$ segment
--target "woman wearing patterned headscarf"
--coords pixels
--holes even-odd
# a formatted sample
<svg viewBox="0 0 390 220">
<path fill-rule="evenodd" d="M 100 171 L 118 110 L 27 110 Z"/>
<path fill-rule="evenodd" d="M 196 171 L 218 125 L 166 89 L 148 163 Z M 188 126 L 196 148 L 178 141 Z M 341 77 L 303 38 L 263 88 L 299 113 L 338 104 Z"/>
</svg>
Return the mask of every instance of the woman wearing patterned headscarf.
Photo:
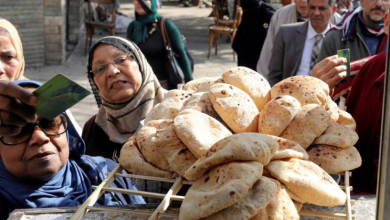
<svg viewBox="0 0 390 220">
<path fill-rule="evenodd" d="M 163 39 L 160 28 L 161 26 L 162 17 L 157 13 L 156 0 L 134 0 L 135 16 L 136 20 L 129 25 L 127 32 L 127 38 L 136 43 L 144 54 L 151 66 L 158 79 L 160 80 L 162 86 L 167 89 L 173 89 L 177 88 L 177 85 L 170 84 L 168 80 L 168 59 Z M 183 43 L 181 34 L 175 24 L 170 20 L 166 18 L 165 24 L 168 35 L 172 45 L 172 49 L 178 57 L 178 61 L 180 66 L 183 71 L 185 78 L 185 83 L 193 79 L 190 61 L 188 57 Z"/>
<path fill-rule="evenodd" d="M 155 105 L 161 101 L 166 90 L 161 87 L 158 81 L 146 59 L 138 47 L 133 43 L 123 38 L 110 36 L 98 40 L 92 47 L 89 54 L 88 67 L 88 76 L 91 86 L 99 107 L 98 114 L 90 119 L 83 128 L 83 138 L 87 144 L 86 154 L 94 156 L 101 156 L 117 160 L 122 146 L 132 135 L 136 133 L 141 126 L 141 122 Z"/>
</svg>

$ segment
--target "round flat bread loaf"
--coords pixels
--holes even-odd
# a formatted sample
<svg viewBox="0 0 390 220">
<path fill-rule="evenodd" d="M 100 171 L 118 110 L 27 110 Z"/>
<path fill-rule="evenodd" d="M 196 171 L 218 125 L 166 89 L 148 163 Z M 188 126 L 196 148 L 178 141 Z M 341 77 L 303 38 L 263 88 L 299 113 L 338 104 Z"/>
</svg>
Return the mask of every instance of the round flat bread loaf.
<svg viewBox="0 0 390 220">
<path fill-rule="evenodd" d="M 258 131 L 260 133 L 278 136 L 282 133 L 292 120 L 301 107 L 301 105 L 298 100 L 291 96 L 286 95 L 276 97 L 267 103 L 259 114 Z"/>
<path fill-rule="evenodd" d="M 186 171 L 185 176 L 188 180 L 196 180 L 209 170 L 218 165 L 225 163 L 236 161 L 258 161 L 264 165 L 268 164 L 270 160 L 278 148 L 279 147 L 277 143 L 273 138 L 263 134 L 255 133 L 242 133 L 238 134 L 234 134 L 219 141 L 215 144 Z"/>
<path fill-rule="evenodd" d="M 185 172 L 197 159 L 189 150 L 180 140 L 176 134 L 174 130 L 173 120 L 165 120 L 165 123 L 169 123 L 163 128 L 158 130 L 154 141 L 158 147 L 157 149 L 162 158 L 159 159 L 166 159 L 171 169 L 183 177 Z"/>
<path fill-rule="evenodd" d="M 186 106 L 185 106 L 183 110 L 188 109 L 192 109 L 201 112 L 210 116 L 216 119 L 225 125 L 225 124 L 218 114 L 215 110 L 211 101 L 209 97 L 207 92 L 202 92 L 204 93 L 195 93 L 195 98 L 188 100 L 188 102 Z"/>
<path fill-rule="evenodd" d="M 188 82 L 184 85 L 182 89 L 185 91 L 192 92 L 196 92 L 198 89 L 200 84 L 207 81 L 215 80 L 214 78 L 210 77 L 203 77 L 201 78 L 192 80 Z"/>
<path fill-rule="evenodd" d="M 142 155 L 138 149 L 137 145 L 136 136 L 131 136 L 128 142 L 124 144 L 121 150 L 120 155 L 119 162 L 123 168 L 132 173 L 150 176 L 166 178 L 173 178 L 177 176 L 177 174 L 159 169 L 150 164 L 144 159 Z"/>
<path fill-rule="evenodd" d="M 317 104 L 309 104 L 301 107 L 301 108 L 298 112 L 295 117 L 287 127 L 282 133 L 280 137 L 291 140 L 298 143 L 305 149 L 313 142 L 315 138 L 322 134 L 328 126 L 329 122 L 329 114 L 325 111 L 324 107 Z"/>
<path fill-rule="evenodd" d="M 359 153 L 355 147 L 341 148 L 331 146 L 327 145 L 312 145 L 308 150 L 309 160 L 315 163 L 323 169 L 330 174 L 338 174 L 345 171 L 353 170 L 361 166 L 362 162 L 362 159 Z"/>
<path fill-rule="evenodd" d="M 226 208 L 231 206 L 241 200 L 261 177 L 263 167 L 260 163 L 251 161 L 253 162 L 237 162 L 227 163 L 214 168 L 197 180 L 189 190 L 181 206 L 179 220 L 197 220 L 211 215 Z"/>
<path fill-rule="evenodd" d="M 177 135 L 180 139 L 189 149 L 197 158 L 201 156 L 213 145 L 220 140 L 233 134 L 223 125 L 215 119 L 206 114 L 194 110 L 188 109 L 181 112 L 177 116 L 174 120 L 174 127 Z"/>
<path fill-rule="evenodd" d="M 321 80 L 315 77 L 309 76 L 294 76 L 285 79 L 274 85 L 271 89 L 271 99 L 272 99 L 278 96 L 285 95 L 289 95 L 294 97 L 300 102 L 302 106 L 305 105 L 315 103 L 313 104 L 318 104 L 324 106 L 326 102 L 329 95 L 329 86 Z"/>
<path fill-rule="evenodd" d="M 165 94 L 163 101 L 154 106 L 153 108 L 147 115 L 144 122 L 146 124 L 151 121 L 153 120 L 168 119 L 174 119 L 176 116 L 181 110 L 191 96 L 191 94 L 185 91 L 179 90 L 172 90 L 168 92 Z"/>
<path fill-rule="evenodd" d="M 311 161 L 303 160 L 293 158 L 289 160 L 279 160 L 271 161 L 266 167 L 270 174 L 282 183 L 291 191 L 309 203 L 321 206 L 336 206 L 345 204 L 346 200 L 346 195 L 340 188 L 330 175 L 320 167 Z"/>
<path fill-rule="evenodd" d="M 294 158 L 300 159 L 307 160 L 309 157 L 305 149 L 304 149 L 297 143 L 293 141 L 283 138 L 274 136 L 270 136 L 279 144 L 279 148 L 271 159 L 272 160 L 278 160 Z"/>
<path fill-rule="evenodd" d="M 348 127 L 344 125 L 334 122 L 330 122 L 326 130 L 319 136 L 313 141 L 313 144 L 322 144 L 329 145 L 342 148 L 348 148 L 354 145 L 355 145 L 359 138 L 356 132 Z"/>
<path fill-rule="evenodd" d="M 273 179 L 269 179 L 272 181 L 277 185 L 277 191 L 276 195 L 265 208 L 259 210 L 258 214 L 250 219 L 251 220 L 297 220 L 301 219 L 296 208 L 293 202 L 286 191 L 284 186 L 278 181 Z"/>
<path fill-rule="evenodd" d="M 256 72 L 249 68 L 240 66 L 241 67 L 236 67 L 232 68 L 226 72 L 222 74 L 223 81 L 228 84 L 232 85 L 240 89 L 248 94 L 252 99 L 260 112 L 270 99 L 270 90 L 271 88 L 269 82 L 260 74 Z"/>
<path fill-rule="evenodd" d="M 213 104 L 214 109 L 216 110 L 218 114 L 230 128 L 234 133 L 253 132 L 257 132 L 258 126 L 258 116 L 259 112 L 255 104 L 250 97 L 246 93 L 239 89 L 231 85 L 227 84 L 220 83 L 212 86 L 209 92 L 209 97 Z"/>
<path fill-rule="evenodd" d="M 255 215 L 261 209 L 265 208 L 269 204 L 271 200 L 277 196 L 277 184 L 270 179 L 266 177 L 261 177 L 261 179 L 257 181 L 254 185 L 244 197 L 236 203 L 229 207 L 213 214 L 201 220 L 229 220 L 248 219 Z"/>
<path fill-rule="evenodd" d="M 329 113 L 331 122 L 332 121 L 335 122 L 338 120 L 339 116 L 338 109 L 339 109 L 337 105 L 332 99 L 329 95 L 327 101 L 324 106 L 325 110 Z"/>
<path fill-rule="evenodd" d="M 308 202 L 306 201 L 298 196 L 298 195 L 293 192 L 286 187 L 285 188 L 285 189 L 291 199 L 292 199 L 295 205 L 295 201 L 296 203 L 300 203 L 303 204 Z"/>
<path fill-rule="evenodd" d="M 216 84 L 220 83 L 224 83 L 223 79 L 219 77 L 215 77 L 211 78 L 207 81 L 202 82 L 199 86 L 196 92 L 208 92 L 210 89 L 210 87 Z"/>
<path fill-rule="evenodd" d="M 163 120 L 153 120 L 155 121 L 150 121 L 147 125 L 142 127 L 138 132 L 136 136 L 137 144 L 140 151 L 147 162 L 160 169 L 172 172 L 172 170 L 169 165 L 167 160 L 158 152 L 158 147 L 154 141 L 158 129 L 161 129 L 168 125 L 168 122 Z"/>
<path fill-rule="evenodd" d="M 356 130 L 356 123 L 352 116 L 347 112 L 343 110 L 339 109 L 338 108 L 339 117 L 337 121 L 337 123 L 344 125 L 352 129 L 352 130 Z"/>
</svg>

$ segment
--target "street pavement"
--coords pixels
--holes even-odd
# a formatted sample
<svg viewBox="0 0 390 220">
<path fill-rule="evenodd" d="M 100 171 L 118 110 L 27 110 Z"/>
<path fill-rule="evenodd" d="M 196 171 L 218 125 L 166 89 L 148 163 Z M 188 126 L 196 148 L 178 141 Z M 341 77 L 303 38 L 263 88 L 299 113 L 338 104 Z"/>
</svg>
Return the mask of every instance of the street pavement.
<svg viewBox="0 0 390 220">
<path fill-rule="evenodd" d="M 218 49 L 218 55 L 214 55 L 214 47 L 209 59 L 207 59 L 209 36 L 208 29 L 214 22 L 213 17 L 208 17 L 211 12 L 212 8 L 200 8 L 197 6 L 184 8 L 179 6 L 177 1 L 163 1 L 163 6 L 158 10 L 160 14 L 173 20 L 180 30 L 187 38 L 187 48 L 195 60 L 194 78 L 221 76 L 224 71 L 236 66 L 236 61 L 233 61 L 232 50 L 228 39 L 225 35 L 220 39 Z M 87 70 L 87 57 L 84 53 L 85 39 L 84 34 L 80 39 L 78 44 L 63 65 L 47 66 L 32 69 L 27 67 L 25 71 L 25 76 L 30 79 L 45 82 L 57 74 L 62 73 L 79 84 L 91 91 L 86 72 Z M 88 119 L 97 113 L 98 109 L 92 94 L 71 108 L 73 114 L 81 129 Z M 131 18 L 134 18 L 134 13 L 133 4 L 128 1 L 121 1 L 121 6 L 119 11 Z M 96 30 L 93 41 L 105 36 L 109 35 L 107 31 L 103 30 Z M 125 36 L 125 33 L 117 33 L 118 36 Z"/>
</svg>

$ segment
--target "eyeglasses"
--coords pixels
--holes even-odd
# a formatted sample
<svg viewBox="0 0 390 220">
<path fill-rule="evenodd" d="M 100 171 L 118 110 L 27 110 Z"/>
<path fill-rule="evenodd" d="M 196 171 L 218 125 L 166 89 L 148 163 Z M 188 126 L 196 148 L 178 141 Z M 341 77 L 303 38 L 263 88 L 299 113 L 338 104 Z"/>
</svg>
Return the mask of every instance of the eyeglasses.
<svg viewBox="0 0 390 220">
<path fill-rule="evenodd" d="M 56 136 L 60 135 L 64 133 L 68 130 L 68 123 L 69 119 L 68 118 L 65 114 L 61 114 L 54 119 L 52 120 L 48 120 L 43 118 L 34 123 L 29 123 L 25 126 L 22 128 L 20 133 L 14 136 L 4 136 L 0 137 L 0 141 L 5 145 L 17 145 L 25 142 L 29 140 L 31 137 L 34 131 L 36 126 L 37 126 L 48 136 Z"/>
<path fill-rule="evenodd" d="M 118 66 L 127 66 L 130 62 L 130 61 L 134 60 L 134 59 L 133 55 L 127 54 L 129 55 L 119 57 L 114 59 L 113 62 L 112 62 L 105 64 L 100 65 L 95 68 L 91 71 L 94 75 L 99 75 L 103 73 L 108 69 L 108 65 L 111 64 Z"/>
</svg>

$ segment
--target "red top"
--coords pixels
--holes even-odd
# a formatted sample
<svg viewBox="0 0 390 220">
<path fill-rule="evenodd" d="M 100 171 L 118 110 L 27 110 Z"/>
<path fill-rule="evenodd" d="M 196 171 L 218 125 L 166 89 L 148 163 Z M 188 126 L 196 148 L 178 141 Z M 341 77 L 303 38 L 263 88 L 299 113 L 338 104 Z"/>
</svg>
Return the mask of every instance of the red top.
<svg viewBox="0 0 390 220">
<path fill-rule="evenodd" d="M 359 136 L 359 140 L 355 146 L 358 150 L 362 158 L 362 166 L 352 172 L 351 184 L 354 188 L 353 192 L 358 193 L 376 193 L 377 177 L 380 140 L 382 110 L 383 100 L 384 80 L 386 61 L 386 52 L 382 52 L 370 60 L 365 64 L 357 75 L 352 85 L 352 89 L 346 101 L 347 111 L 352 115 L 356 122 L 357 126 L 356 131 Z"/>
</svg>

